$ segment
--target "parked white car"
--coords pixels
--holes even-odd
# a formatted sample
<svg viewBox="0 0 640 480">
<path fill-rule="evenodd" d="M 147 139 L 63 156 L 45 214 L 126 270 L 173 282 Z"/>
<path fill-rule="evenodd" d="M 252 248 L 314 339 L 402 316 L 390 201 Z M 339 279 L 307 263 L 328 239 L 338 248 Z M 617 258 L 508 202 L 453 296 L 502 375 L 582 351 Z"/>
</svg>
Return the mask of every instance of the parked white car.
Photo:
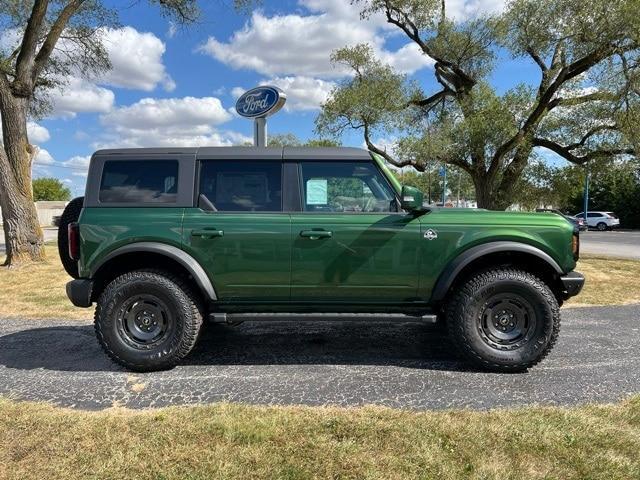
<svg viewBox="0 0 640 480">
<path fill-rule="evenodd" d="M 618 228 L 620 225 L 620 220 L 613 212 L 595 211 L 588 211 L 586 220 L 588 228 L 595 228 L 601 231 L 610 230 L 614 228 Z M 583 211 L 575 215 L 576 218 L 584 218 Z"/>
</svg>

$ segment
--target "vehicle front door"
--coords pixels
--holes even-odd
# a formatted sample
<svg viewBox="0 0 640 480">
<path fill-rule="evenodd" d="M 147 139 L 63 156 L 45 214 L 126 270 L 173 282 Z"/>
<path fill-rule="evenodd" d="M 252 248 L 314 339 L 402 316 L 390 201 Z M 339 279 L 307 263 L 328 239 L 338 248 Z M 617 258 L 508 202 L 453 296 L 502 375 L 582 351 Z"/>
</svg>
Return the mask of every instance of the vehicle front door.
<svg viewBox="0 0 640 480">
<path fill-rule="evenodd" d="M 283 164 L 281 159 L 231 160 L 227 159 L 201 160 L 199 167 L 199 208 L 186 209 L 183 224 L 183 237 L 184 247 L 206 270 L 212 281 L 220 302 L 242 302 L 247 304 L 288 302 L 290 294 L 290 259 L 291 255 L 290 234 L 290 215 L 283 210 Z"/>
<path fill-rule="evenodd" d="M 302 202 L 302 213 L 292 213 L 292 274 L 291 297 L 293 302 L 348 302 L 352 304 L 383 304 L 411 302 L 415 299 L 418 287 L 420 228 L 419 219 L 399 210 L 395 191 L 373 161 L 350 161 L 326 160 L 321 161 L 303 161 L 299 163 Z"/>
</svg>

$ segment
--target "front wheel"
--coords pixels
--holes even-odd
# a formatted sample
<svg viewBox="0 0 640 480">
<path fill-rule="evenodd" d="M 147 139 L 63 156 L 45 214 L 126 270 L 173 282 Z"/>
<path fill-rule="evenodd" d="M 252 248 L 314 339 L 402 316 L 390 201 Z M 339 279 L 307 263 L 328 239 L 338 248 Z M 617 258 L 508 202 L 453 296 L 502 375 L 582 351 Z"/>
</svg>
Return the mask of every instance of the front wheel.
<svg viewBox="0 0 640 480">
<path fill-rule="evenodd" d="M 551 350 L 557 339 L 560 326 L 560 314 L 557 300 L 546 284 L 530 273 L 514 269 L 500 268 L 479 273 L 468 279 L 452 297 L 447 306 L 447 324 L 450 336 L 462 354 L 477 365 L 493 371 L 512 372 L 524 371 L 541 361 Z"/>
<path fill-rule="evenodd" d="M 189 286 L 180 279 L 160 272 L 150 271 L 134 271 L 118 277 L 109 284 L 99 298 L 95 314 L 95 330 L 100 344 L 111 359 L 128 369 L 141 372 L 163 370 L 173 367 L 189 353 L 196 343 L 203 319 L 201 304 Z"/>
<path fill-rule="evenodd" d="M 603 231 L 607 230 L 607 226 L 606 223 L 602 222 L 600 222 L 597 224 L 597 228 L 599 231 Z"/>
</svg>

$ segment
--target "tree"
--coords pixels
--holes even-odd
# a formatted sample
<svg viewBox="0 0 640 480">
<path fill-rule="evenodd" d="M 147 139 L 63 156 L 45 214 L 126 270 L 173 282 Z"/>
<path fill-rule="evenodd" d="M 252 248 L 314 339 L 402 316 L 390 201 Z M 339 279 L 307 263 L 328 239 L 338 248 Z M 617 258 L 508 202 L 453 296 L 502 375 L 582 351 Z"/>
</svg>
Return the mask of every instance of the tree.
<svg viewBox="0 0 640 480">
<path fill-rule="evenodd" d="M 27 134 L 27 118 L 47 112 L 47 93 L 51 88 L 63 86 L 70 74 L 89 76 L 96 75 L 110 68 L 109 60 L 102 42 L 105 27 L 117 25 L 117 16 L 114 10 L 105 6 L 100 0 L 0 0 L 0 27 L 6 40 L 15 39 L 12 44 L 0 46 L 0 110 L 3 136 L 0 151 L 0 206 L 2 210 L 6 249 L 6 265 L 10 266 L 21 262 L 42 260 L 45 254 L 42 232 L 39 226 L 33 200 L 31 169 L 36 150 L 29 142 Z M 159 6 L 162 12 L 182 24 L 195 21 L 199 13 L 196 0 L 149 0 L 150 4 Z M 236 7 L 245 7 L 251 0 L 235 0 Z"/>
<path fill-rule="evenodd" d="M 283 134 L 275 134 L 268 137 L 268 146 L 273 147 L 281 147 L 285 146 L 298 147 L 304 146 L 305 147 L 331 147 L 340 146 L 339 142 L 332 139 L 328 139 L 320 138 L 310 139 L 306 142 L 302 142 L 294 133 L 285 133 Z"/>
<path fill-rule="evenodd" d="M 71 199 L 71 192 L 59 179 L 50 177 L 45 177 L 32 180 L 34 201 L 67 201 Z"/>
<path fill-rule="evenodd" d="M 618 162 L 608 165 L 604 168 L 597 166 L 590 168 L 590 187 L 589 210 L 602 211 L 611 211 L 620 217 L 622 228 L 640 228 L 640 162 L 636 160 L 628 162 Z M 566 210 L 575 213 L 583 211 L 583 205 L 582 188 L 577 188 L 570 197 L 566 199 Z M 574 175 L 584 182 L 584 168 L 579 172 L 574 172 Z"/>
<path fill-rule="evenodd" d="M 376 59 L 368 44 L 343 48 L 333 53 L 332 62 L 350 67 L 354 75 L 333 90 L 316 122 L 318 133 L 338 136 L 348 129 L 361 130 L 368 147 L 396 166 L 412 166 L 421 172 L 428 162 L 442 162 L 461 168 L 472 177 L 479 207 L 503 209 L 511 204 L 514 190 L 535 149 L 548 149 L 577 166 L 603 157 L 608 159 L 636 154 L 640 136 L 637 125 L 640 118 L 640 19 L 637 0 L 511 0 L 503 14 L 456 22 L 447 17 L 447 0 L 355 0 L 363 6 L 362 15 L 382 14 L 390 24 L 396 27 L 433 62 L 433 82 L 438 88 L 426 94 L 418 84 Z M 529 59 L 540 72 L 535 85 L 519 84 L 500 94 L 490 81 L 495 65 L 507 52 L 517 58 Z M 400 139 L 394 156 L 375 145 L 374 135 L 391 133 Z"/>
</svg>

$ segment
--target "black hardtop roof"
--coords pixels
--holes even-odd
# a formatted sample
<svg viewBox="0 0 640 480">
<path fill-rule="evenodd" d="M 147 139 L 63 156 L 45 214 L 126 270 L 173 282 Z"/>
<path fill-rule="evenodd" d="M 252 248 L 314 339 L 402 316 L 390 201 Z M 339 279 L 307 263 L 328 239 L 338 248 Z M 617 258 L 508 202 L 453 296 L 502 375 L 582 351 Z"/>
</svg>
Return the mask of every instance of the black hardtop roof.
<svg viewBox="0 0 640 480">
<path fill-rule="evenodd" d="M 195 154 L 198 159 L 250 159 L 257 160 L 261 159 L 324 160 L 338 159 L 343 160 L 371 160 L 370 152 L 364 149 L 349 147 L 263 147 L 235 146 L 233 147 L 199 147 L 177 148 L 138 148 L 116 149 L 105 149 L 96 151 L 93 156 L 118 156 L 133 155 L 131 156 Z"/>
</svg>

